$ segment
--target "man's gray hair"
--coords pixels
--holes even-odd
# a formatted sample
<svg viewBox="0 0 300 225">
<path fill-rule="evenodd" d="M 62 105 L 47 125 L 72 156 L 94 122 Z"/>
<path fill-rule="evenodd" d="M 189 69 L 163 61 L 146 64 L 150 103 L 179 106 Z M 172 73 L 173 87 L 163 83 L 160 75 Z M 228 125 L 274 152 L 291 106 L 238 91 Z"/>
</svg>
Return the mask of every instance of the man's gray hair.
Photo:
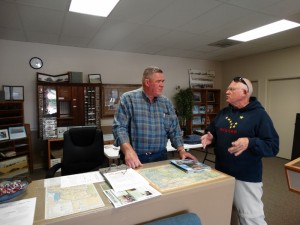
<svg viewBox="0 0 300 225">
<path fill-rule="evenodd" d="M 150 66 L 148 67 L 144 70 L 143 77 L 143 82 L 145 79 L 149 79 L 152 74 L 157 73 L 163 73 L 162 69 L 159 68 L 154 66 Z"/>
</svg>

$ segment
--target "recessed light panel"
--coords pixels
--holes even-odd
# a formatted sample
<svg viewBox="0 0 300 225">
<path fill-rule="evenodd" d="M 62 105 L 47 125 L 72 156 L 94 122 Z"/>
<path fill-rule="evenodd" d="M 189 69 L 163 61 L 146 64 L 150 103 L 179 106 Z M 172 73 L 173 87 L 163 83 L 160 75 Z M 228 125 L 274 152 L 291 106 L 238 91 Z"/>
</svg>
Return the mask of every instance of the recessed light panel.
<svg viewBox="0 0 300 225">
<path fill-rule="evenodd" d="M 72 0 L 70 6 L 69 11 L 85 14 L 94 15 L 96 16 L 107 17 L 119 1 L 120 0 Z"/>
<path fill-rule="evenodd" d="M 285 20 L 282 20 L 275 22 L 258 28 L 239 34 L 228 38 L 228 39 L 245 42 L 249 41 L 263 37 L 273 34 L 277 33 L 294 28 L 300 26 L 300 24 L 291 21 Z"/>
</svg>

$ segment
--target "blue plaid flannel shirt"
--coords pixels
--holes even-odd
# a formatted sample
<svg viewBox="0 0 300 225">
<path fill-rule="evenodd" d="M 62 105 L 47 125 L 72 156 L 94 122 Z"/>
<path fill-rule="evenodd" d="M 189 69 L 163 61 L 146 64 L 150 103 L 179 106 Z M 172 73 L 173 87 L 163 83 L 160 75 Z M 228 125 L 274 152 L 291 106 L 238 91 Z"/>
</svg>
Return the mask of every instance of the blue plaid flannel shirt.
<svg viewBox="0 0 300 225">
<path fill-rule="evenodd" d="M 156 97 L 152 103 L 149 100 L 142 88 L 124 93 L 120 98 L 120 102 L 115 115 L 113 123 L 113 132 L 115 139 L 115 145 L 119 146 L 124 143 L 130 143 L 138 155 L 148 152 L 153 152 L 166 151 L 166 146 L 168 139 L 170 139 L 173 147 L 183 146 L 183 141 L 179 124 L 173 105 L 167 97 L 163 96 Z"/>
</svg>

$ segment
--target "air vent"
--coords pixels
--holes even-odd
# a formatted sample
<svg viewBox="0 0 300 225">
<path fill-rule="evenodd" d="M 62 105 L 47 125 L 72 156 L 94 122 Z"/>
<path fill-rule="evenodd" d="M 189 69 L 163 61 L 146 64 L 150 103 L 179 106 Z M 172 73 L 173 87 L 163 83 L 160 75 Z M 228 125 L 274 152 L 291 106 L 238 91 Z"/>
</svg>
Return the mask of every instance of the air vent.
<svg viewBox="0 0 300 225">
<path fill-rule="evenodd" d="M 240 43 L 244 43 L 242 42 L 233 40 L 225 39 L 223 40 L 222 40 L 209 44 L 209 46 L 211 46 L 223 48 L 231 47 L 232 46 Z"/>
</svg>

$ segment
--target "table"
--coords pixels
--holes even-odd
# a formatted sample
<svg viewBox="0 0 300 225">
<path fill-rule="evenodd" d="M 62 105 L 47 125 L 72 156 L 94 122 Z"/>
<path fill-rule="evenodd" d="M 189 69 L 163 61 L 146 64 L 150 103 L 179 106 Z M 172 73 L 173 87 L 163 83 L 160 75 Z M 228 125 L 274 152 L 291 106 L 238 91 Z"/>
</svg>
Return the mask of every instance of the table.
<svg viewBox="0 0 300 225">
<path fill-rule="evenodd" d="M 107 145 L 104 145 L 104 153 L 106 157 L 107 157 L 109 161 L 109 165 L 113 164 L 111 163 L 117 164 L 119 163 L 120 157 L 119 153 L 120 149 L 120 147 L 116 147 L 111 144 Z M 201 148 L 204 146 L 201 144 L 184 144 L 184 148 L 187 150 Z M 170 140 L 168 140 L 167 145 L 166 147 L 168 152 L 172 152 L 173 153 L 177 151 L 177 149 L 173 148 L 171 144 Z"/>
<path fill-rule="evenodd" d="M 114 208 L 108 200 L 101 190 L 100 185 L 96 183 L 95 186 L 105 204 L 103 207 L 71 215 L 48 220 L 44 220 L 45 204 L 45 195 L 44 180 L 33 181 L 29 186 L 22 198 L 30 198 L 37 197 L 34 225 L 46 224 L 53 225 L 100 225 L 110 225 L 115 224 L 130 225 L 143 223 L 166 216 L 188 212 L 194 212 L 201 218 L 202 224 L 209 225 L 217 225 L 215 224 L 229 225 L 230 223 L 233 196 L 235 180 L 233 177 L 226 175 L 225 177 L 205 183 L 163 194 L 161 196 L 119 208 Z M 162 161 L 160 162 L 144 164 L 144 168 L 153 167 L 169 163 L 169 161 Z"/>
<path fill-rule="evenodd" d="M 289 190 L 297 193 L 300 194 L 300 157 L 299 157 L 285 164 L 285 172 L 287 179 Z"/>
</svg>

